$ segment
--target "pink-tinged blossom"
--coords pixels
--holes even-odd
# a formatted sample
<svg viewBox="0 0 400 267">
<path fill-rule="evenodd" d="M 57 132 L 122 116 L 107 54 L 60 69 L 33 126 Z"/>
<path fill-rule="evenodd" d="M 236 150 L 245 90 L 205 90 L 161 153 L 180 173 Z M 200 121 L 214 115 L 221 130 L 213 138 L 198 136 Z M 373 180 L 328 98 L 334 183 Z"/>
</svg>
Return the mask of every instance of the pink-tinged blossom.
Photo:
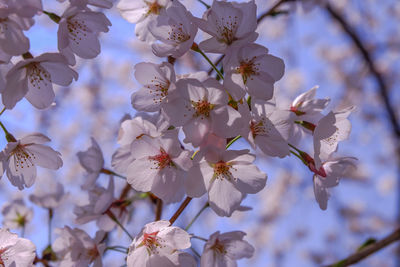
<svg viewBox="0 0 400 267">
<path fill-rule="evenodd" d="M 229 266 L 233 267 L 237 265 L 236 261 L 243 258 L 250 258 L 254 255 L 254 250 L 253 246 L 243 239 L 246 234 L 244 232 L 238 231 L 228 232 L 222 234 L 218 231 L 211 235 L 204 247 L 203 253 L 201 257 L 201 267 L 224 267 Z"/>
<path fill-rule="evenodd" d="M 257 39 L 258 35 L 255 31 L 257 26 L 256 5 L 254 1 L 242 3 L 221 1 L 213 1 L 211 8 L 206 11 L 203 16 L 203 19 L 195 19 L 196 23 L 200 29 L 212 36 L 211 38 L 201 42 L 199 45 L 200 49 L 208 52 L 225 54 L 228 48 L 238 47 L 254 41 Z"/>
<path fill-rule="evenodd" d="M 349 171 L 355 168 L 355 162 L 357 159 L 353 157 L 343 157 L 339 158 L 326 160 L 320 167 L 320 171 L 316 173 L 313 177 L 314 191 L 315 198 L 319 205 L 322 210 L 327 210 L 327 203 L 330 196 L 329 188 L 334 187 L 338 185 L 340 180 L 343 176 L 348 175 Z"/>
<path fill-rule="evenodd" d="M 20 55 L 28 51 L 30 46 L 28 38 L 24 35 L 23 30 L 24 30 L 21 26 L 9 13 L 2 10 L 4 12 L 0 12 L 0 49 L 6 54 L 13 56 Z"/>
<path fill-rule="evenodd" d="M 290 115 L 291 115 L 289 111 L 283 111 L 276 109 L 274 105 L 269 102 L 259 101 L 252 101 L 253 103 L 251 112 L 249 111 L 247 103 L 237 105 L 247 125 L 242 129 L 241 136 L 247 140 L 253 148 L 259 147 L 264 153 L 270 156 L 282 158 L 289 155 L 290 151 L 287 139 L 291 132 L 292 126 Z"/>
<path fill-rule="evenodd" d="M 61 17 L 59 24 L 58 34 L 58 49 L 67 59 L 69 65 L 75 65 L 76 62 L 74 54 L 85 59 L 91 59 L 96 57 L 101 51 L 100 43 L 98 39 L 98 34 L 101 32 L 108 32 L 108 27 L 111 26 L 111 23 L 102 12 L 94 12 L 88 9 L 83 10 L 76 6 L 72 6 L 67 9 Z"/>
<path fill-rule="evenodd" d="M 191 13 L 186 10 L 185 6 L 180 3 L 180 1 L 174 1 L 166 7 L 165 12 L 160 13 L 158 17 L 149 24 L 148 28 L 157 41 L 151 45 L 154 54 L 159 57 L 171 56 L 177 58 L 181 57 L 184 54 L 191 48 L 198 29 L 196 25 L 193 22 L 193 17 Z"/>
<path fill-rule="evenodd" d="M 14 229 L 25 228 L 26 225 L 32 220 L 33 216 L 33 211 L 32 209 L 27 207 L 24 202 L 23 199 L 17 198 L 5 204 L 2 208 L 3 222 L 3 226 L 8 228 L 10 229 Z"/>
<path fill-rule="evenodd" d="M 257 166 L 253 164 L 255 156 L 249 153 L 249 150 L 229 150 L 225 151 L 220 149 L 214 149 L 210 148 L 205 153 L 204 157 L 200 160 L 195 159 L 198 163 L 193 165 L 189 172 L 185 185 L 187 195 L 191 197 L 201 197 L 204 193 L 208 192 L 208 200 L 212 209 L 220 216 L 230 216 L 234 211 L 238 209 L 242 200 L 246 194 L 255 194 L 264 188 L 267 180 L 267 175 L 259 170 Z"/>
<path fill-rule="evenodd" d="M 313 134 L 314 152 L 314 159 L 317 170 L 321 164 L 321 160 L 326 160 L 331 154 L 337 150 L 338 144 L 341 141 L 345 140 L 349 137 L 351 129 L 351 123 L 347 118 L 355 108 L 353 107 L 349 107 L 338 111 L 329 113 L 321 119 L 319 121 L 315 129 Z"/>
<path fill-rule="evenodd" d="M 82 189 L 86 190 L 91 188 L 95 183 L 101 172 L 104 166 L 104 159 L 103 154 L 100 147 L 94 138 L 92 136 L 91 141 L 92 145 L 85 151 L 78 152 L 77 155 L 80 163 L 83 168 L 87 171 L 87 175 L 85 179 L 85 183 L 82 185 Z"/>
<path fill-rule="evenodd" d="M 100 231 L 97 232 L 95 238 L 93 239 L 83 230 L 76 228 L 72 229 L 66 225 L 64 228 L 59 228 L 54 231 L 60 236 L 53 242 L 52 247 L 57 256 L 57 260 L 60 262 L 60 266 L 85 266 L 102 267 L 102 257 L 107 245 L 101 242 L 104 238 L 104 232 Z"/>
<path fill-rule="evenodd" d="M 200 145 L 207 134 L 212 132 L 221 137 L 229 138 L 237 135 L 241 125 L 240 113 L 228 105 L 229 100 L 228 96 L 223 87 L 214 78 L 210 78 L 202 83 L 194 79 L 182 79 L 178 81 L 177 86 L 180 96 L 171 101 L 162 108 L 170 123 L 175 126 L 182 126 L 186 137 L 183 142 L 190 143 L 196 147 Z"/>
<path fill-rule="evenodd" d="M 141 116 L 138 116 L 130 120 L 126 120 L 122 122 L 118 135 L 118 139 L 117 143 L 121 145 L 112 156 L 112 167 L 120 173 L 126 173 L 127 168 L 131 162 L 132 163 L 135 158 L 135 153 L 132 153 L 131 147 L 132 143 L 133 143 L 140 139 L 144 136 L 155 137 L 161 136 L 162 132 L 166 130 L 163 124 L 161 116 L 159 116 L 159 121 L 156 122 L 157 126 L 147 119 Z"/>
<path fill-rule="evenodd" d="M 127 260 L 127 267 L 147 267 L 156 266 L 175 267 L 180 266 L 189 267 L 193 267 L 197 266 L 195 259 L 190 254 L 180 251 L 191 247 L 190 235 L 179 227 L 171 226 L 169 221 L 160 220 L 146 224 L 139 235 L 134 239 L 129 249 Z"/>
<path fill-rule="evenodd" d="M 139 141 L 133 143 L 131 147 L 135 154 L 136 159 L 128 166 L 127 173 L 127 181 L 135 190 L 143 192 L 151 192 L 158 197 L 167 203 L 178 202 L 183 198 L 184 192 L 184 181 L 186 177 L 186 171 L 191 167 L 190 152 L 182 149 L 178 137 L 178 130 L 170 130 L 161 137 L 154 139 L 144 135 Z"/>
<path fill-rule="evenodd" d="M 18 237 L 17 234 L 11 233 L 5 229 L 0 229 L 0 266 L 11 267 L 25 267 L 32 266 L 34 260 L 36 255 L 36 248 L 34 244 L 30 240 Z"/>
<path fill-rule="evenodd" d="M 46 53 L 36 57 L 23 60 L 19 62 L 13 67 L 9 71 L 6 76 L 6 84 L 5 88 L 2 92 L 2 99 L 3 103 L 7 109 L 11 109 L 24 97 L 34 106 L 39 109 L 43 109 L 49 107 L 52 103 L 54 101 L 55 95 L 53 88 L 53 83 L 63 86 L 67 86 L 71 83 L 73 79 L 78 80 L 78 73 L 69 67 L 65 59 L 61 54 L 55 53 Z"/>
<path fill-rule="evenodd" d="M 258 44 L 249 44 L 233 50 L 227 54 L 224 60 L 223 65 L 225 73 L 224 86 L 235 100 L 239 100 L 245 96 L 246 92 L 251 96 L 263 100 L 268 100 L 272 98 L 274 89 L 274 83 L 283 77 L 285 66 L 283 60 L 268 53 L 268 49 Z"/>
<path fill-rule="evenodd" d="M 158 64 L 143 62 L 135 65 L 135 78 L 143 87 L 136 92 L 132 94 L 131 101 L 133 108 L 139 111 L 154 112 L 160 110 L 161 106 L 169 100 L 174 92 L 176 87 L 175 85 L 176 81 L 175 72 L 173 66 L 169 63 L 165 62 Z"/>
<path fill-rule="evenodd" d="M 107 232 L 112 230 L 116 226 L 115 222 L 111 219 L 109 215 L 114 215 L 121 223 L 124 219 L 126 214 L 122 213 L 118 209 L 114 209 L 112 205 L 115 200 L 114 195 L 114 181 L 111 176 L 107 189 L 99 186 L 95 185 L 88 191 L 89 199 L 88 203 L 81 206 L 76 206 L 74 209 L 74 213 L 76 216 L 75 222 L 78 224 L 85 224 L 92 221 L 96 221 L 97 226 L 102 230 Z"/>
<path fill-rule="evenodd" d="M 60 168 L 63 164 L 60 153 L 43 144 L 50 141 L 50 139 L 42 134 L 38 133 L 33 133 L 22 138 L 22 139 L 9 142 L 6 146 L 4 150 L 0 152 L 0 160 L 1 164 L 0 169 L 3 174 L 5 171 L 8 178 L 12 184 L 22 190 L 26 187 L 32 186 L 35 181 L 36 175 L 36 165 L 44 168 L 56 170 Z"/>
<path fill-rule="evenodd" d="M 121 0 L 117 6 L 123 18 L 132 23 L 136 23 L 135 29 L 135 33 L 138 38 L 139 39 L 150 43 L 156 40 L 149 30 L 148 27 L 151 22 L 155 21 L 162 11 L 165 11 L 166 6 L 172 2 L 169 0 L 139 0 L 135 1 L 129 0 Z"/>
<path fill-rule="evenodd" d="M 29 200 L 35 204 L 43 208 L 48 209 L 54 209 L 58 207 L 67 196 L 64 190 L 64 186 L 51 176 L 45 176 L 41 175 L 43 176 L 38 177 L 37 185 L 33 193 L 29 196 Z"/>
<path fill-rule="evenodd" d="M 112 7 L 113 5 L 112 1 L 108 0 L 69 0 L 69 1 L 72 6 L 76 6 L 80 8 L 80 9 L 84 9 L 88 6 L 86 5 L 90 5 L 101 8 L 106 8 L 108 9 Z M 60 2 L 65 2 L 65 0 L 57 0 Z"/>
</svg>

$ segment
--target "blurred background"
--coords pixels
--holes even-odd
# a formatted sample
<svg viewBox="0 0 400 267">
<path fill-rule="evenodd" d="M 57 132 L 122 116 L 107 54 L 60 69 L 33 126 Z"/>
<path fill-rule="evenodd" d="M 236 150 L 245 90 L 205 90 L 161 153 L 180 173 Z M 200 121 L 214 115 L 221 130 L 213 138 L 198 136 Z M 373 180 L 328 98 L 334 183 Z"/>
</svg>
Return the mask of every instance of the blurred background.
<svg viewBox="0 0 400 267">
<path fill-rule="evenodd" d="M 352 253 L 369 238 L 381 238 L 389 234 L 399 225 L 400 196 L 400 121 L 394 120 L 400 116 L 400 2 L 396 0 L 350 0 L 310 1 L 283 3 L 260 22 L 257 31 L 260 36 L 256 42 L 267 47 L 271 54 L 281 57 L 286 63 L 285 77 L 276 84 L 275 91 L 278 105 L 288 109 L 293 98 L 318 84 L 318 98 L 331 97 L 330 110 L 354 104 L 358 108 L 350 117 L 353 127 L 349 140 L 340 143 L 339 155 L 358 157 L 357 170 L 348 177 L 342 179 L 339 186 L 334 188 L 326 211 L 320 210 L 314 198 L 311 172 L 293 156 L 281 159 L 267 157 L 257 150 L 257 166 L 268 174 L 267 186 L 258 194 L 248 196 L 241 205 L 253 208 L 245 212 L 235 212 L 231 218 L 220 218 L 210 209 L 206 210 L 188 232 L 207 238 L 217 230 L 223 232 L 238 230 L 248 233 L 246 239 L 257 249 L 253 258 L 239 261 L 239 266 L 316 266 L 336 262 Z M 160 63 L 167 60 L 153 56 L 149 46 L 135 38 L 133 25 L 124 20 L 115 7 L 110 10 L 102 10 L 112 23 L 111 31 L 101 35 L 102 53 L 94 60 L 79 60 L 74 69 L 79 72 L 79 80 L 68 87 L 56 87 L 56 104 L 45 110 L 35 110 L 24 98 L 13 110 L 4 112 L 1 119 L 10 131 L 19 138 L 31 132 L 40 131 L 52 139 L 51 146 L 62 153 L 64 164 L 61 170 L 54 172 L 39 170 L 37 182 L 32 188 L 20 192 L 3 177 L 0 183 L 0 205 L 13 198 L 23 197 L 34 210 L 34 218 L 25 231 L 25 236 L 36 244 L 39 254 L 47 245 L 47 212 L 29 202 L 28 197 L 37 187 L 45 186 L 44 177 L 54 179 L 62 183 L 68 193 L 67 199 L 55 212 L 53 227 L 76 226 L 72 207 L 87 200 L 87 194 L 79 189 L 85 178 L 85 171 L 79 164 L 76 153 L 90 147 L 90 137 L 94 137 L 102 148 L 107 167 L 111 169 L 111 156 L 118 147 L 116 141 L 121 119 L 127 114 L 134 116 L 135 112 L 130 103 L 130 95 L 141 86 L 134 80 L 133 66 L 142 61 Z M 32 55 L 57 51 L 57 25 L 45 15 L 35 16 L 36 24 L 25 34 L 30 38 Z M 132 217 L 125 227 L 135 236 L 146 223 L 154 220 L 154 204 L 146 199 L 134 203 Z M 400 266 L 398 245 L 393 244 L 356 265 L 385 267 Z M 174 63 L 178 75 L 211 68 L 206 61 L 190 51 Z M 193 200 L 175 224 L 184 228 L 208 199 L 202 198 Z M 110 250 L 105 257 L 105 266 L 124 266 L 124 255 Z M 181 1 L 195 16 L 200 17 L 207 8 L 195 0 Z M 45 10 L 61 15 L 66 5 L 53 0 L 42 0 Z M 260 16 L 280 1 L 256 0 Z M 121 232 L 114 232 L 113 237 L 119 245 L 128 247 L 131 241 Z M 178 206 L 171 205 L 164 208 L 162 219 L 169 219 Z M 93 236 L 96 230 L 94 223 L 79 226 Z M 250 148 L 244 139 L 233 144 L 232 149 Z M 197 252 L 202 252 L 203 241 L 193 240 L 193 247 Z M 301 144 L 304 151 L 312 152 L 312 142 Z M 116 179 L 116 195 L 126 182 Z M 98 180 L 106 186 L 109 178 L 103 174 Z M 199 30 L 197 42 L 206 36 Z M 0 146 L 5 147 L 6 138 L 0 138 Z M 215 61 L 219 56 L 209 54 Z M 212 0 L 203 0 L 210 5 Z"/>
</svg>

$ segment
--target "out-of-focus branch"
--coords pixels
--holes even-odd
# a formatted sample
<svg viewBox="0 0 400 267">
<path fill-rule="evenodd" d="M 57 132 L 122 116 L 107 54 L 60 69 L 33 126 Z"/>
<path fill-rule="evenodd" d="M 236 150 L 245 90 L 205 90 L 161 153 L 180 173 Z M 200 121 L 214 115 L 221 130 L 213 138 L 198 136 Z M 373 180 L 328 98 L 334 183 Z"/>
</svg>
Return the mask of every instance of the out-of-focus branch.
<svg viewBox="0 0 400 267">
<path fill-rule="evenodd" d="M 395 111 L 390 102 L 389 95 L 389 87 L 386 82 L 382 74 L 378 70 L 369 52 L 363 43 L 361 39 L 355 30 L 339 12 L 329 4 L 327 4 L 326 9 L 331 17 L 341 26 L 343 30 L 351 39 L 353 43 L 359 51 L 362 57 L 367 64 L 371 73 L 374 77 L 379 87 L 379 92 L 383 101 L 392 126 L 394 135 L 398 138 L 400 138 L 400 125 Z"/>
<path fill-rule="evenodd" d="M 258 24 L 264 19 L 269 16 L 271 16 L 277 13 L 277 9 L 283 4 L 289 2 L 296 1 L 294 0 L 279 0 L 269 9 L 265 12 L 260 15 L 257 19 L 257 24 Z M 215 62 L 214 65 L 217 66 L 223 60 L 224 56 L 225 55 L 221 55 Z M 214 69 L 212 68 L 210 68 L 208 72 L 208 76 L 209 74 L 210 76 Z"/>
<path fill-rule="evenodd" d="M 348 265 L 354 264 L 362 260 L 370 255 L 374 253 L 395 242 L 400 240 L 400 228 L 399 228 L 389 235 L 383 239 L 372 244 L 368 245 L 355 253 L 344 259 L 335 263 L 329 265 L 323 266 L 326 267 L 341 267 L 350 266 Z"/>
</svg>

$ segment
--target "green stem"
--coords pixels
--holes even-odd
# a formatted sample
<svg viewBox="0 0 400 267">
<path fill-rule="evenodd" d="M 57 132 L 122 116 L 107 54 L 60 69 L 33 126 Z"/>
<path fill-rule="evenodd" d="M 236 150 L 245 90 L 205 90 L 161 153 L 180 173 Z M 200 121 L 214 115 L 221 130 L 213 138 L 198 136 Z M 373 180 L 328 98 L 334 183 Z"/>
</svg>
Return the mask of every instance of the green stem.
<svg viewBox="0 0 400 267">
<path fill-rule="evenodd" d="M 51 243 L 52 239 L 52 223 L 53 215 L 53 211 L 50 207 L 48 210 L 48 245 L 51 246 L 52 242 Z"/>
<path fill-rule="evenodd" d="M 202 4 L 203 4 L 208 10 L 211 6 L 204 2 L 205 1 L 199 0 L 198 1 Z"/>
<path fill-rule="evenodd" d="M 201 240 L 205 242 L 209 241 L 205 238 L 194 235 L 192 235 L 191 238 L 193 238 Z"/>
<path fill-rule="evenodd" d="M 124 231 L 129 237 L 132 241 L 134 239 L 124 226 L 122 225 L 111 211 L 107 211 L 107 215 Z"/>
<path fill-rule="evenodd" d="M 235 142 L 242 137 L 239 135 L 237 136 L 233 139 L 226 145 L 226 149 L 227 149 Z"/>
<path fill-rule="evenodd" d="M 61 17 L 56 14 L 51 12 L 43 11 L 44 15 L 45 14 L 52 20 L 56 23 L 58 24 L 60 22 L 61 18 Z"/>
<path fill-rule="evenodd" d="M 0 112 L 0 116 L 5 112 L 6 108 L 5 106 Z"/>
<path fill-rule="evenodd" d="M 122 250 L 116 247 L 107 247 L 105 251 L 109 250 L 116 251 L 122 253 L 127 254 L 127 248 L 126 250 Z"/>
<path fill-rule="evenodd" d="M 195 216 L 186 227 L 185 230 L 188 231 L 188 230 L 198 218 L 207 207 L 209 207 L 209 203 L 207 201 L 205 204 Z"/>
<path fill-rule="evenodd" d="M 290 150 L 290 154 L 291 153 L 301 160 L 303 163 L 304 164 L 307 166 L 307 164 L 301 156 L 292 150 Z"/>
<path fill-rule="evenodd" d="M 126 177 L 122 175 L 118 174 L 111 170 L 103 168 L 101 171 L 101 173 L 107 174 L 108 175 L 112 175 L 126 180 Z"/>
<path fill-rule="evenodd" d="M 190 248 L 195 255 L 199 258 L 201 258 L 201 255 L 192 247 L 190 247 Z"/>
<path fill-rule="evenodd" d="M 207 56 L 197 45 L 198 44 L 193 44 L 192 49 L 192 50 L 201 54 L 212 67 L 216 72 L 219 77 L 223 80 L 224 79 L 223 75 L 213 63 Z"/>
</svg>

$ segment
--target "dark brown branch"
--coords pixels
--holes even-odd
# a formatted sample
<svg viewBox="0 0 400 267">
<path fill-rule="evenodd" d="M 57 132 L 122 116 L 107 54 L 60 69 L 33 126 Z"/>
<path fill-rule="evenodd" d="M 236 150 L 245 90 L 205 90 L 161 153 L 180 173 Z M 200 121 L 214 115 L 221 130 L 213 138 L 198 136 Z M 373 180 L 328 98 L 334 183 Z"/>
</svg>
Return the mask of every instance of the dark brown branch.
<svg viewBox="0 0 400 267">
<path fill-rule="evenodd" d="M 344 259 L 333 264 L 327 265 L 323 267 L 342 267 L 357 263 L 370 255 L 374 253 L 395 242 L 400 240 L 400 228 L 399 228 L 389 235 L 383 239 L 367 246 L 355 253 Z"/>
<path fill-rule="evenodd" d="M 160 220 L 162 215 L 163 203 L 161 199 L 157 198 L 156 205 L 155 221 L 156 221 Z"/>
<path fill-rule="evenodd" d="M 170 221 L 171 225 L 175 222 L 180 215 L 190 202 L 193 199 L 190 197 L 186 197 L 186 198 L 182 203 L 178 209 L 175 213 L 171 218 L 169 221 Z"/>
</svg>

